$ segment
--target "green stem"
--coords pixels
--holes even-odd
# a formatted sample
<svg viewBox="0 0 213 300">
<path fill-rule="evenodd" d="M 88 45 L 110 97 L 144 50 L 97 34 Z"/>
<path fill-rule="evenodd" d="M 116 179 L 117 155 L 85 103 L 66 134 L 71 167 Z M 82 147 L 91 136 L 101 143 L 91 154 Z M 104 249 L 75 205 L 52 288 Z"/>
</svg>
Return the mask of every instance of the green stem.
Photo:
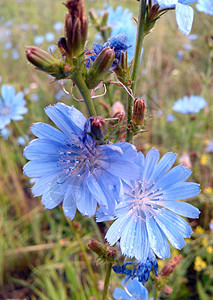
<svg viewBox="0 0 213 300">
<path fill-rule="evenodd" d="M 159 298 L 159 293 L 157 285 L 155 288 L 154 295 L 154 300 L 158 300 Z"/>
<path fill-rule="evenodd" d="M 83 97 L 85 103 L 90 117 L 95 116 L 97 115 L 92 98 L 91 97 L 90 91 L 87 86 L 80 72 L 76 71 L 72 76 L 72 80 L 74 81 L 78 88 L 80 92 Z"/>
<path fill-rule="evenodd" d="M 133 95 L 134 95 L 136 87 L 137 81 L 138 71 L 140 64 L 141 55 L 143 40 L 145 35 L 144 31 L 145 25 L 146 2 L 146 0 L 140 0 L 139 12 L 138 19 L 137 31 L 136 46 L 134 56 L 134 61 L 132 70 L 132 74 L 131 78 L 133 82 L 131 87 L 132 89 Z M 128 124 L 131 124 L 133 100 L 131 96 L 128 96 Z M 126 138 L 127 143 L 132 141 L 132 136 L 130 131 L 127 127 Z"/>
<path fill-rule="evenodd" d="M 213 54 L 213 50 L 211 51 L 210 51 L 208 63 L 208 65 L 205 78 L 204 81 L 204 85 L 202 90 L 201 95 L 202 96 L 204 97 L 206 93 L 206 91 L 210 83 L 210 80 L 213 66 L 213 62 L 212 58 Z"/>
<path fill-rule="evenodd" d="M 28 141 L 26 137 L 25 134 L 18 124 L 17 123 L 16 121 L 12 120 L 12 123 L 17 131 L 24 139 L 27 145 Z"/>
<path fill-rule="evenodd" d="M 70 221 L 67 217 L 67 220 L 71 228 L 74 233 L 77 240 L 81 249 L 84 259 L 85 262 L 87 266 L 88 271 L 93 282 L 95 289 L 96 289 L 97 299 L 100 300 L 100 297 L 97 285 L 97 281 L 95 275 L 93 271 L 86 252 L 85 247 L 79 234 L 76 229 L 73 225 L 72 221 Z"/>
<path fill-rule="evenodd" d="M 102 300 L 106 300 L 107 298 L 108 289 L 109 285 L 111 272 L 112 268 L 112 263 L 110 262 L 108 262 L 106 266 L 106 272 L 104 284 L 104 288 Z"/>
</svg>

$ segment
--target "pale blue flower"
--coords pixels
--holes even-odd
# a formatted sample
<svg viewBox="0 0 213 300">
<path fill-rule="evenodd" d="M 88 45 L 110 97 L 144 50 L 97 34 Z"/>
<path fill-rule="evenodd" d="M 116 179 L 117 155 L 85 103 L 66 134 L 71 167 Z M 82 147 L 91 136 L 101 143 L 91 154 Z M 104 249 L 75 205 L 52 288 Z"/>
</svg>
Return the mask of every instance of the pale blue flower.
<svg viewBox="0 0 213 300">
<path fill-rule="evenodd" d="M 42 44 L 44 41 L 44 37 L 40 35 L 36 36 L 34 38 L 34 44 L 38 46 Z"/>
<path fill-rule="evenodd" d="M 121 283 L 123 287 L 125 287 L 124 289 L 118 288 L 115 289 L 113 294 L 113 298 L 115 299 L 130 300 L 148 300 L 148 291 L 143 284 L 142 284 L 136 279 L 131 279 L 127 282 L 126 286 L 125 284 L 126 280 L 124 279 Z"/>
<path fill-rule="evenodd" d="M 14 48 L 13 50 L 12 48 L 12 59 L 14 60 L 18 60 L 20 56 L 19 55 L 18 50 Z"/>
<path fill-rule="evenodd" d="M 191 95 L 193 96 L 187 97 L 189 96 L 184 96 L 183 99 L 178 99 L 173 106 L 172 109 L 177 112 L 184 114 L 188 114 L 199 113 L 201 109 L 203 109 L 207 104 L 207 103 L 203 97 L 197 96 Z"/>
<path fill-rule="evenodd" d="M 55 51 L 57 48 L 55 44 L 51 44 L 48 48 L 48 52 L 50 52 L 50 53 Z"/>
<path fill-rule="evenodd" d="M 213 219 L 212 219 L 209 224 L 209 227 L 212 232 L 213 230 Z"/>
<path fill-rule="evenodd" d="M 2 140 L 7 140 L 11 133 L 11 130 L 7 128 L 4 128 L 0 130 L 0 136 L 4 139 Z"/>
<path fill-rule="evenodd" d="M 26 140 L 29 141 L 29 136 L 27 135 L 25 135 L 25 139 L 23 136 L 19 136 L 17 139 L 17 144 L 20 146 L 25 146 L 26 144 Z"/>
<path fill-rule="evenodd" d="M 170 114 L 169 113 L 166 117 L 166 121 L 169 123 L 174 122 L 176 119 L 174 115 Z"/>
<path fill-rule="evenodd" d="M 213 153 L 213 140 L 211 141 L 209 141 L 205 149 L 208 153 Z"/>
<path fill-rule="evenodd" d="M 54 23 L 53 27 L 55 31 L 59 32 L 62 31 L 62 30 L 64 26 L 62 22 L 57 22 L 55 23 Z"/>
<path fill-rule="evenodd" d="M 55 35 L 51 32 L 47 32 L 49 33 L 46 33 L 45 37 L 48 43 L 49 42 L 53 42 L 55 39 Z"/>
<path fill-rule="evenodd" d="M 18 92 L 16 95 L 14 86 L 9 86 L 5 84 L 1 86 L 0 107 L 0 129 L 2 129 L 9 124 L 10 124 L 11 120 L 22 120 L 23 118 L 23 114 L 27 113 L 28 109 L 25 107 L 26 101 L 25 101 L 23 92 Z"/>
<path fill-rule="evenodd" d="M 116 219 L 110 227 L 106 235 L 106 238 L 110 245 L 114 245 L 120 238 L 121 253 L 129 257 L 134 257 L 141 262 L 145 263 L 149 254 L 150 247 L 159 258 L 170 257 L 170 248 L 167 239 L 174 248 L 181 249 L 186 245 L 183 238 L 189 238 L 192 232 L 191 228 L 187 222 L 178 215 L 190 218 L 198 218 L 199 214 L 199 210 L 190 204 L 176 200 L 181 200 L 193 197 L 200 193 L 199 185 L 191 182 L 184 182 L 191 176 L 191 171 L 187 168 L 181 165 L 175 167 L 170 170 L 175 160 L 177 155 L 173 153 L 168 153 L 163 156 L 159 162 L 158 161 L 160 156 L 158 150 L 153 148 L 147 153 L 146 157 L 140 152 L 137 157 L 137 162 L 142 171 L 139 180 L 127 182 L 124 183 L 124 195 L 121 201 L 117 206 L 115 212 Z"/>
<path fill-rule="evenodd" d="M 53 122 L 58 126 L 61 131 L 45 123 L 37 123 L 32 126 L 31 132 L 39 138 L 32 141 L 25 149 L 24 153 L 26 158 L 32 160 L 24 166 L 24 173 L 29 177 L 37 178 L 36 182 L 32 190 L 35 197 L 42 195 L 42 202 L 45 208 L 51 209 L 63 202 L 64 213 L 68 218 L 73 219 L 77 209 L 84 215 L 91 216 L 95 214 L 97 202 L 104 212 L 111 213 L 114 211 L 115 205 L 119 200 L 122 186 L 120 178 L 126 179 L 137 178 L 139 174 L 139 168 L 135 162 L 137 152 L 134 146 L 128 143 L 121 143 L 102 145 L 98 145 L 90 135 L 88 135 L 85 127 L 86 119 L 81 112 L 74 108 L 58 102 L 55 106 L 50 106 L 45 109 L 46 113 Z"/>
<path fill-rule="evenodd" d="M 199 0 L 197 4 L 196 3 L 196 8 L 198 11 L 206 13 L 206 14 L 213 15 L 213 1 L 211 0 Z"/>
<path fill-rule="evenodd" d="M 193 22 L 194 14 L 193 8 L 187 5 L 190 4 L 191 4 L 197 1 L 198 0 L 157 0 L 161 8 L 165 9 L 168 8 L 175 8 L 176 14 L 176 19 L 179 30 L 187 36 L 191 31 Z"/>
<path fill-rule="evenodd" d="M 111 37 L 115 36 L 119 34 L 123 33 L 127 36 L 127 40 L 130 45 L 133 46 L 128 49 L 128 62 L 130 62 L 134 57 L 134 53 L 136 41 L 137 28 L 136 25 L 133 20 L 133 15 L 129 10 L 128 8 L 124 9 L 120 6 L 118 6 L 114 11 L 112 7 L 108 7 L 107 10 L 109 13 L 107 23 L 108 26 L 111 27 Z"/>
</svg>

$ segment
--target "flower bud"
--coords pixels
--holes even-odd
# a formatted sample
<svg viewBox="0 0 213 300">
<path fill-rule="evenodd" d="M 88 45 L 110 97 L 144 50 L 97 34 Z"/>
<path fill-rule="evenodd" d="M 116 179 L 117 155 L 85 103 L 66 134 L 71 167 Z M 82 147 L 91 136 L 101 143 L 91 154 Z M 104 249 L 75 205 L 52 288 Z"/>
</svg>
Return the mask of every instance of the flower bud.
<svg viewBox="0 0 213 300">
<path fill-rule="evenodd" d="M 161 290 L 161 291 L 167 295 L 168 295 L 172 294 L 173 290 L 170 286 L 166 285 L 165 284 Z"/>
<path fill-rule="evenodd" d="M 213 35 L 209 36 L 207 36 L 205 37 L 207 45 L 211 51 L 213 48 Z"/>
<path fill-rule="evenodd" d="M 169 262 L 164 265 L 161 271 L 161 275 L 163 276 L 167 276 L 174 272 L 174 270 L 176 267 L 181 261 L 182 260 L 182 256 L 180 255 L 178 255 L 169 260 Z"/>
<path fill-rule="evenodd" d="M 93 117 L 90 119 L 91 125 L 91 132 L 94 138 L 101 141 L 105 139 L 104 138 L 108 131 L 106 122 L 102 116 L 97 116 L 99 117 Z"/>
<path fill-rule="evenodd" d="M 67 2 L 63 4 L 66 6 L 69 11 L 66 15 L 65 18 L 65 34 L 66 44 L 68 49 L 68 53 L 70 58 L 77 57 L 83 53 L 84 51 L 85 44 L 87 39 L 88 25 L 88 18 L 85 12 L 84 5 L 84 1 L 82 0 L 67 0 Z"/>
<path fill-rule="evenodd" d="M 134 102 L 133 109 L 132 122 L 136 125 L 142 125 L 143 123 L 145 111 L 145 101 L 142 97 L 142 99 L 135 99 Z"/>
<path fill-rule="evenodd" d="M 88 73 L 86 81 L 86 83 L 89 89 L 93 89 L 94 88 L 105 78 L 109 71 L 111 66 L 112 66 L 115 56 L 115 54 L 114 50 L 109 47 L 107 47 L 102 50 L 96 58 Z"/>
<path fill-rule="evenodd" d="M 108 250 L 107 248 L 106 257 L 108 261 L 114 261 L 117 256 L 117 251 L 115 249 L 111 248 L 109 248 Z"/>
<path fill-rule="evenodd" d="M 64 73 L 64 63 L 54 57 L 47 52 L 39 48 L 34 46 L 29 46 L 31 47 L 27 47 L 26 54 L 28 61 L 38 68 L 40 70 L 46 72 L 55 77 L 58 79 L 61 79 L 67 77 Z"/>
<path fill-rule="evenodd" d="M 88 247 L 95 253 L 100 257 L 104 256 L 106 252 L 106 250 L 105 250 L 103 245 L 98 241 L 93 239 L 92 238 L 89 242 Z"/>
</svg>

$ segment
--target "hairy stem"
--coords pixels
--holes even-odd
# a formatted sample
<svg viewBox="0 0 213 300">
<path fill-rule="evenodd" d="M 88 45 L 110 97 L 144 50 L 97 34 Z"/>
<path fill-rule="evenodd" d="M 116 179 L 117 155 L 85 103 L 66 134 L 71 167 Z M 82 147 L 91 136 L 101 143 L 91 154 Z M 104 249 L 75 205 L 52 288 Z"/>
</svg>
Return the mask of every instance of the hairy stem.
<svg viewBox="0 0 213 300">
<path fill-rule="evenodd" d="M 137 32 L 136 45 L 134 57 L 134 61 L 132 70 L 132 74 L 131 78 L 133 82 L 131 87 L 132 89 L 133 94 L 135 93 L 135 89 L 136 89 L 138 70 L 140 65 L 140 61 L 142 48 L 143 41 L 145 34 L 144 35 L 145 20 L 146 4 L 146 0 L 140 0 L 139 12 L 138 19 Z M 128 113 L 127 111 L 128 119 L 128 124 L 130 124 L 131 123 L 132 113 L 133 100 L 131 96 L 128 96 Z M 127 126 L 126 139 L 127 143 L 132 141 L 132 135 L 130 131 Z"/>
</svg>

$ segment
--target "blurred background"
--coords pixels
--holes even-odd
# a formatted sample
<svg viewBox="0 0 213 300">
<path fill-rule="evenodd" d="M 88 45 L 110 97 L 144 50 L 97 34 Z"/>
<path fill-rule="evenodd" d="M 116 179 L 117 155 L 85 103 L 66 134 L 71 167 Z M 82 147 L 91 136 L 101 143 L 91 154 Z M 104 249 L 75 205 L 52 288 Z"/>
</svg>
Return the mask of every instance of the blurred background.
<svg viewBox="0 0 213 300">
<path fill-rule="evenodd" d="M 152 147 L 158 148 L 162 154 L 170 151 L 178 153 L 178 163 L 183 163 L 193 171 L 190 181 L 201 183 L 201 194 L 189 202 L 201 210 L 200 220 L 188 220 L 194 231 L 191 239 L 186 241 L 188 245 L 181 251 L 172 249 L 172 257 L 180 253 L 184 258 L 166 283 L 174 289 L 171 295 L 162 294 L 160 299 L 212 299 L 213 291 L 213 233 L 211 229 L 213 192 L 213 147 L 210 143 L 213 138 L 213 90 L 212 65 L 210 53 L 210 46 L 212 31 L 212 16 L 197 11 L 193 4 L 195 15 L 191 35 L 186 38 L 178 29 L 175 20 L 175 11 L 168 12 L 157 21 L 153 31 L 145 38 L 143 55 L 137 88 L 137 96 L 145 98 L 147 103 L 146 116 L 146 130 L 135 139 L 136 147 L 145 153 Z M 86 248 L 91 237 L 104 241 L 104 233 L 109 224 L 97 225 L 94 218 L 89 219 L 78 214 L 75 218 L 75 227 L 68 223 L 59 206 L 52 210 L 44 210 L 40 198 L 33 198 L 31 191 L 32 181 L 25 177 L 22 170 L 26 160 L 23 156 L 25 141 L 20 138 L 20 131 L 10 123 L 7 134 L 0 131 L 0 299 L 72 299 L 89 300 L 94 294 L 91 273 L 82 255 L 82 244 L 87 252 L 87 257 L 101 289 L 103 285 L 105 269 L 103 265 L 97 265 L 95 256 Z M 75 106 L 86 114 L 85 107 L 63 91 L 61 84 L 46 74 L 37 71 L 27 61 L 25 55 L 26 46 L 35 45 L 60 57 L 60 53 L 55 43 L 63 36 L 63 23 L 66 10 L 60 0 L 0 0 L 0 84 L 11 84 L 16 88 L 16 92 L 23 91 L 27 102 L 28 112 L 18 124 L 28 140 L 34 139 L 29 129 L 32 123 L 42 121 L 50 123 L 44 112 L 44 108 L 59 101 Z M 187 95 L 198 95 L 204 97 L 208 105 L 197 114 L 188 115 L 177 113 L 172 110 L 174 102 Z M 95 100 L 98 113 L 108 117 L 112 104 L 120 100 L 125 107 L 127 96 L 123 90 L 111 85 L 108 94 Z M 137 19 L 138 5 L 137 0 L 127 1 L 85 1 L 86 10 L 95 9 L 100 18 L 109 5 L 115 10 L 118 5 L 128 9 Z M 90 24 L 87 48 L 91 49 L 94 42 L 104 43 L 91 22 Z M 118 274 L 112 274 L 110 291 L 120 285 L 120 278 Z M 70 82 L 64 82 L 68 91 L 71 87 Z M 164 265 L 165 261 L 159 261 L 160 268 Z M 107 103 L 109 110 L 104 107 L 103 102 Z M 81 243 L 76 239 L 80 235 Z M 152 287 L 148 281 L 147 288 Z"/>
</svg>

